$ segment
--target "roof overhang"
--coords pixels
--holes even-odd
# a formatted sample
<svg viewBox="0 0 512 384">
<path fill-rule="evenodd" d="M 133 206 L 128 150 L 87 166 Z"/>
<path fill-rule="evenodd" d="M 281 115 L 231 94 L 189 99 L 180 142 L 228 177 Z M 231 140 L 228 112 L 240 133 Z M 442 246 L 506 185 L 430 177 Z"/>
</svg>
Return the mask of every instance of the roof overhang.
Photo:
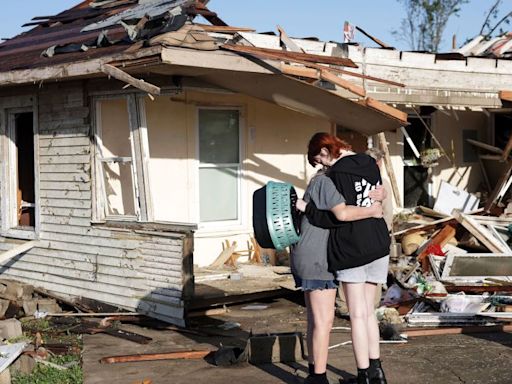
<svg viewBox="0 0 512 384">
<path fill-rule="evenodd" d="M 394 130 L 408 124 L 406 114 L 375 100 L 369 99 L 357 101 L 339 94 L 282 74 L 277 68 L 276 61 L 253 59 L 223 51 L 208 52 L 196 50 L 173 48 L 162 48 L 162 62 L 175 66 L 196 68 L 201 79 L 229 90 L 255 97 L 304 114 L 325 119 L 349 129 L 368 135 L 372 135 L 380 132 Z"/>
<path fill-rule="evenodd" d="M 370 98 L 359 100 L 347 97 L 347 92 L 331 91 L 282 74 L 276 61 L 252 59 L 226 51 L 204 51 L 184 48 L 155 46 L 130 53 L 122 53 L 79 62 L 73 62 L 46 67 L 0 73 L 0 87 L 50 81 L 105 76 L 103 69 L 104 64 L 113 63 L 122 69 L 127 68 L 131 74 L 142 72 L 161 72 L 162 67 L 167 67 L 170 73 L 181 73 L 199 78 L 210 83 L 232 91 L 249 95 L 304 114 L 325 119 L 349 129 L 368 135 L 372 135 L 383 131 L 397 130 L 400 126 L 408 125 L 406 114 Z M 154 66 L 148 65 L 146 58 L 155 57 Z M 136 63 L 143 63 L 140 67 Z"/>
</svg>

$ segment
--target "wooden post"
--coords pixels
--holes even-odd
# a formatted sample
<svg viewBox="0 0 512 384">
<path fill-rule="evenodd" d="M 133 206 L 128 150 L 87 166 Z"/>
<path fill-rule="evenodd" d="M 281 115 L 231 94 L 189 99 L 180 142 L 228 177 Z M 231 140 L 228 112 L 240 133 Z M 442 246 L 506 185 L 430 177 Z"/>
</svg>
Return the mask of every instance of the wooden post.
<svg viewBox="0 0 512 384">
<path fill-rule="evenodd" d="M 384 133 L 382 132 L 378 134 L 379 144 L 385 155 L 384 161 L 387 173 L 390 179 L 396 204 L 399 207 L 401 207 L 401 200 L 397 182 L 395 174 L 392 165 L 386 138 Z"/>
<path fill-rule="evenodd" d="M 505 148 L 503 152 L 501 160 L 503 161 L 507 161 L 511 151 L 512 151 L 512 135 L 510 135 L 509 139 Z"/>
</svg>

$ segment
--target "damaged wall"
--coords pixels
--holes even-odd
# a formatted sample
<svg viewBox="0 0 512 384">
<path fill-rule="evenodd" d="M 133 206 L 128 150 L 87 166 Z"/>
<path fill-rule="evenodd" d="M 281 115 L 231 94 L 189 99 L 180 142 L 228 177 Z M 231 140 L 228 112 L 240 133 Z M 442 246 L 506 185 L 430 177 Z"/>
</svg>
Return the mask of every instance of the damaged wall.
<svg viewBox="0 0 512 384">
<path fill-rule="evenodd" d="M 478 159 L 476 150 L 471 144 L 466 142 L 465 137 L 470 138 L 475 137 L 474 140 L 485 141 L 488 133 L 488 117 L 482 112 L 460 111 L 452 111 L 446 112 L 438 111 L 434 113 L 434 119 L 433 132 L 454 162 L 453 167 L 445 157 L 439 159 L 439 166 L 434 169 L 433 177 L 434 187 L 434 192 L 436 197 L 442 180 L 446 181 L 460 189 L 470 192 L 475 192 L 481 190 L 484 185 L 484 181 Z"/>
<path fill-rule="evenodd" d="M 163 233 L 124 228 L 119 229 L 94 226 L 91 223 L 93 203 L 91 169 L 91 150 L 88 102 L 81 82 L 44 85 L 38 92 L 39 128 L 39 152 L 38 165 L 40 180 L 40 225 L 39 244 L 27 253 L 10 261 L 2 267 L 2 274 L 65 295 L 88 297 L 128 309 L 148 313 L 155 317 L 178 324 L 184 324 L 184 299 L 191 294 L 191 274 L 192 230 L 186 227 Z M 17 242 L 0 237 L 0 250 L 11 249 Z"/>
</svg>

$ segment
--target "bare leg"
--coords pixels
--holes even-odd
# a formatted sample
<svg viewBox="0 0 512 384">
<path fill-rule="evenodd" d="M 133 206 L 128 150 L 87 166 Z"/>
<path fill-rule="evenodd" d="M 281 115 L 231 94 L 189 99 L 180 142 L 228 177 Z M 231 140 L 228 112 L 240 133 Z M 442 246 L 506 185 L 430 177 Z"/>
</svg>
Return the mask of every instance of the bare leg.
<svg viewBox="0 0 512 384">
<path fill-rule="evenodd" d="M 334 318 L 334 306 L 336 293 L 336 289 L 325 289 L 323 290 L 315 290 L 306 292 L 306 303 L 309 303 L 308 312 L 311 311 L 313 321 L 311 323 L 313 324 L 311 344 L 312 344 L 311 348 L 315 366 L 315 373 L 322 373 L 326 372 L 329 341 L 330 334 Z M 312 354 L 311 353 L 308 349 L 308 354 Z M 308 331 L 310 329 L 308 323 Z M 308 348 L 310 347 L 308 343 Z"/>
<path fill-rule="evenodd" d="M 374 305 L 377 287 L 377 285 L 372 283 L 365 283 L 365 297 L 367 305 L 367 325 L 368 343 L 369 359 L 376 359 L 380 358 L 380 344 L 379 346 L 380 337 L 378 325 L 375 313 Z"/>
<path fill-rule="evenodd" d="M 367 329 L 368 309 L 365 294 L 365 283 L 343 283 L 343 288 L 347 301 L 350 316 L 352 332 L 351 333 L 354 353 L 356 364 L 359 369 L 365 369 L 369 367 L 368 333 Z M 373 307 L 373 301 L 371 301 L 369 305 Z"/>
<path fill-rule="evenodd" d="M 311 307 L 310 300 L 308 292 L 304 292 L 305 301 L 306 305 L 307 313 L 307 336 L 306 340 L 308 355 L 308 364 L 314 364 L 315 360 L 314 358 L 313 343 L 314 321 L 314 319 Z"/>
</svg>

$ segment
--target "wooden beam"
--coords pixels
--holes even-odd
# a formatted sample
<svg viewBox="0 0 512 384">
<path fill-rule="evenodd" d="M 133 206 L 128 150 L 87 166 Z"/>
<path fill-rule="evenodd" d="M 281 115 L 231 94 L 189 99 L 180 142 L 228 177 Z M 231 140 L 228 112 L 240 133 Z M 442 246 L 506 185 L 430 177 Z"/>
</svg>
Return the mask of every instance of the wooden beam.
<svg viewBox="0 0 512 384">
<path fill-rule="evenodd" d="M 103 64 L 101 68 L 104 73 L 116 79 L 124 82 L 134 87 L 149 93 L 151 94 L 160 95 L 162 89 L 152 84 L 148 83 L 143 80 L 137 79 L 125 72 L 116 67 L 109 64 Z"/>
<path fill-rule="evenodd" d="M 326 64 L 344 66 L 346 67 L 359 68 L 352 60 L 344 58 L 303 53 L 285 51 L 273 49 L 253 47 L 230 44 L 225 44 L 220 46 L 220 48 L 231 51 L 250 54 L 261 57 L 266 58 L 284 61 L 288 60 L 291 61 L 300 60 L 309 62 Z"/>
<path fill-rule="evenodd" d="M 229 33 L 230 32 L 255 32 L 255 29 L 244 27 L 229 26 L 213 25 L 202 24 L 198 23 L 194 23 L 194 25 L 201 27 L 203 29 L 208 32 L 216 32 L 220 33 L 225 32 Z"/>
<path fill-rule="evenodd" d="M 313 68 L 310 68 L 282 63 L 280 68 L 282 73 L 289 75 L 300 77 L 315 79 L 320 80 L 320 74 L 318 70 Z"/>
<path fill-rule="evenodd" d="M 362 74 L 357 73 L 341 69 L 333 67 L 329 67 L 329 70 L 332 72 L 343 74 L 354 77 L 370 80 L 402 88 L 405 88 L 405 84 L 392 81 L 385 79 L 380 78 Z"/>
<path fill-rule="evenodd" d="M 370 97 L 365 99 L 364 104 L 365 105 L 371 108 L 379 111 L 383 113 L 391 116 L 402 122 L 406 125 L 408 125 L 408 120 L 407 122 L 408 117 L 407 113 L 401 111 L 397 109 L 386 104 L 376 100 Z"/>
<path fill-rule="evenodd" d="M 368 33 L 361 28 L 357 26 L 356 25 L 356 29 L 373 41 L 379 45 L 384 48 L 390 48 L 395 49 L 373 36 Z"/>
<path fill-rule="evenodd" d="M 497 147 L 484 143 L 471 139 L 466 139 L 466 141 L 475 146 L 486 150 L 490 152 L 496 153 L 500 155 L 503 155 L 504 151 L 501 149 Z"/>
<path fill-rule="evenodd" d="M 404 332 L 408 337 L 429 336 L 441 335 L 456 334 L 482 333 L 507 332 L 512 332 L 512 325 L 495 325 L 493 326 L 477 326 L 455 327 L 446 328 L 422 329 L 408 329 Z"/>
<path fill-rule="evenodd" d="M 390 155 L 385 134 L 382 132 L 378 134 L 379 143 L 381 148 L 384 153 L 384 162 L 388 176 L 389 176 L 391 185 L 392 186 L 393 194 L 397 207 L 401 207 L 401 200 L 395 173 L 393 169 Z"/>
<path fill-rule="evenodd" d="M 512 150 L 512 135 L 510 135 L 506 146 L 503 152 L 503 154 L 501 160 L 506 162 Z"/>
<path fill-rule="evenodd" d="M 165 353 L 143 354 L 105 357 L 100 360 L 101 363 L 106 364 L 129 362 L 151 361 L 162 360 L 192 359 L 200 359 L 206 356 L 212 352 L 209 350 L 203 350 L 199 351 L 181 351 Z"/>
<path fill-rule="evenodd" d="M 502 90 L 498 92 L 499 98 L 504 101 L 507 101 L 512 102 L 512 91 L 506 90 Z"/>
<path fill-rule="evenodd" d="M 364 89 L 348 81 L 343 79 L 326 69 L 322 69 L 320 72 L 320 78 L 323 80 L 328 81 L 359 96 L 364 97 L 367 95 Z"/>
<path fill-rule="evenodd" d="M 23 253 L 28 251 L 33 248 L 39 243 L 37 240 L 32 240 L 34 241 L 29 241 L 21 244 L 9 250 L 2 253 L 0 253 L 0 264 L 3 264 L 13 258 Z"/>
<path fill-rule="evenodd" d="M 417 257 L 417 261 L 419 261 L 421 265 L 424 272 L 428 272 L 430 269 L 430 264 L 428 258 L 429 253 L 428 248 L 432 245 L 438 245 L 442 248 L 445 245 L 454 237 L 456 233 L 456 229 L 450 225 L 446 225 L 443 229 L 428 241 L 423 250 Z"/>
<path fill-rule="evenodd" d="M 284 30 L 278 24 L 277 28 L 280 34 L 280 41 L 285 45 L 288 50 L 294 52 L 305 53 L 303 49 L 298 46 L 294 41 L 290 39 Z"/>
</svg>

